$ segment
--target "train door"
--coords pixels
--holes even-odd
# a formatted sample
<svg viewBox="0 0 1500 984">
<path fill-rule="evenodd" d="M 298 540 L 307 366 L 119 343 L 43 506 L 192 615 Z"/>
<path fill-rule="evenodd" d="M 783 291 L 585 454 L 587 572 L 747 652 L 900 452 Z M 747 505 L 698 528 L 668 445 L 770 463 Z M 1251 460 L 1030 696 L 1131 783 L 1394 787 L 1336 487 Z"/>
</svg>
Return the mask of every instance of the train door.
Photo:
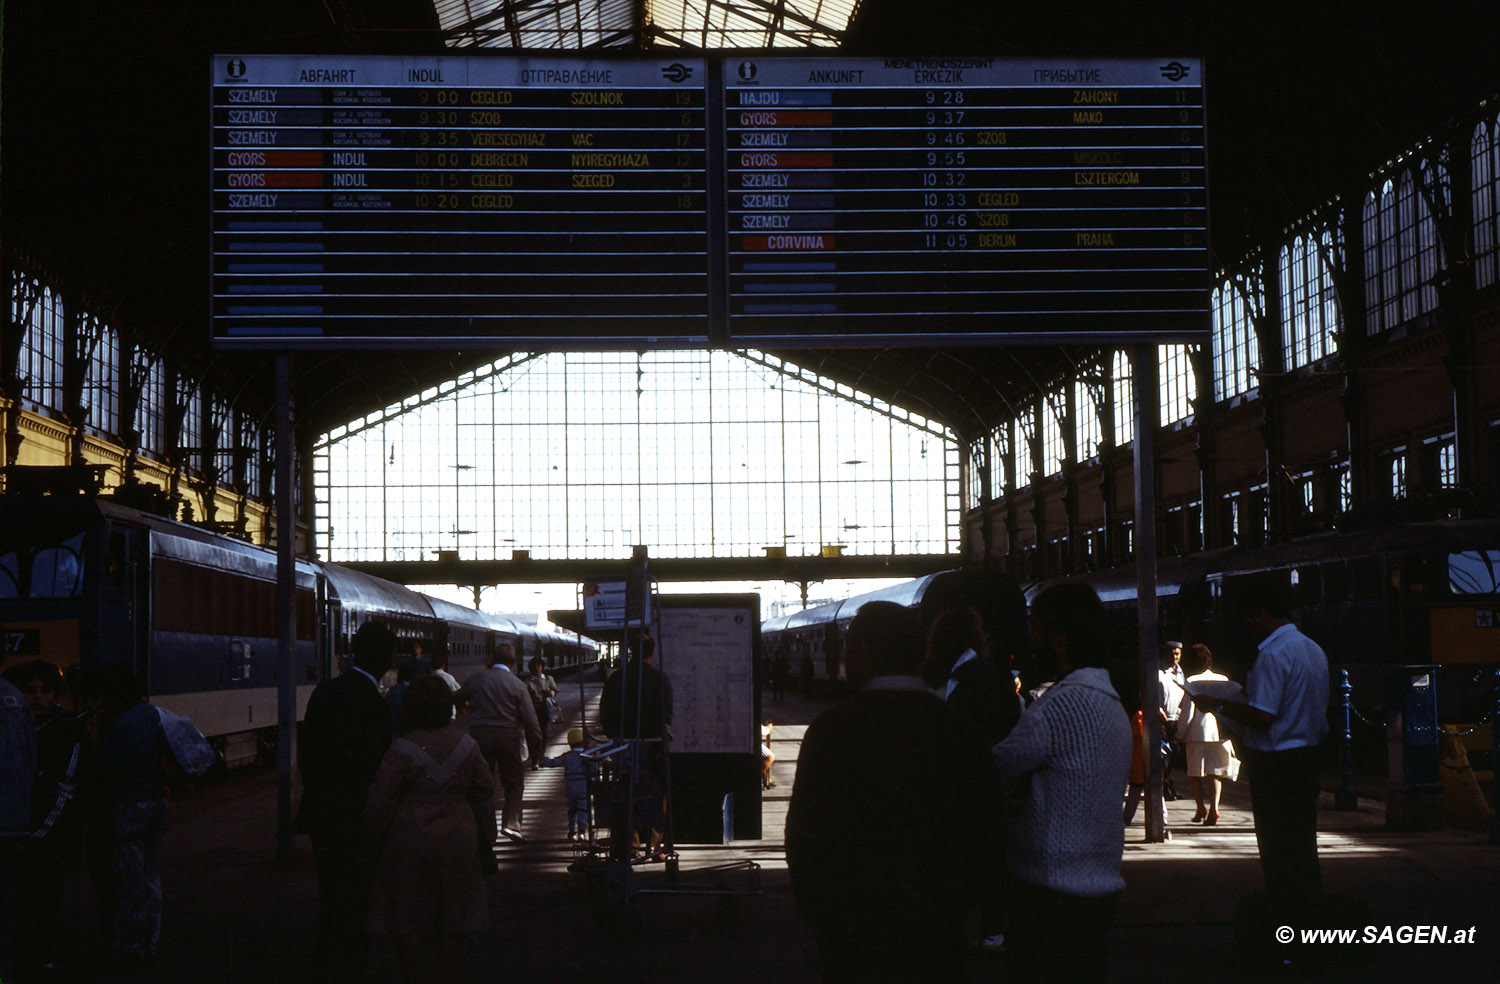
<svg viewBox="0 0 1500 984">
<path fill-rule="evenodd" d="M 144 685 L 149 686 L 150 618 L 150 596 L 149 531 L 136 526 L 106 523 L 102 528 L 104 565 L 98 580 L 99 596 L 96 653 L 97 663 L 121 662 L 130 667 Z"/>
</svg>

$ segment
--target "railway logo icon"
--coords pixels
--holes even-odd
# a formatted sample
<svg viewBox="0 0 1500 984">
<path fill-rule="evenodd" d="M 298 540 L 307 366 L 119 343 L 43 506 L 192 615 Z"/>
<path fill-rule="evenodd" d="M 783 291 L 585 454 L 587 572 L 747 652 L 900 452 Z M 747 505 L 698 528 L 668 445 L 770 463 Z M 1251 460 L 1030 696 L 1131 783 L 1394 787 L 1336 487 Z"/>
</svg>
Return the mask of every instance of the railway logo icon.
<svg viewBox="0 0 1500 984">
<path fill-rule="evenodd" d="M 680 63 L 674 63 L 661 69 L 663 76 L 670 81 L 680 83 L 692 77 L 693 71 L 691 68 Z"/>
<path fill-rule="evenodd" d="M 1159 67 L 1163 77 L 1169 81 L 1176 82 L 1183 80 L 1190 73 L 1191 69 L 1187 66 L 1175 61 Z"/>
</svg>

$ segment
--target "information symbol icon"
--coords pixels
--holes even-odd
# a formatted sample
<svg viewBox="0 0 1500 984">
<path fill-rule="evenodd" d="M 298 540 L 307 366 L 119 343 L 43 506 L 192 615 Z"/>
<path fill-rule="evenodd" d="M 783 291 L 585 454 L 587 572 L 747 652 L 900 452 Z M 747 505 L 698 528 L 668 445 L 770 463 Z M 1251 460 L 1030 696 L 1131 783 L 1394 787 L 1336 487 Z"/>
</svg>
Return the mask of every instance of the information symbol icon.
<svg viewBox="0 0 1500 984">
<path fill-rule="evenodd" d="M 225 67 L 230 78 L 243 78 L 246 72 L 246 66 L 243 60 L 235 58 L 229 61 Z"/>
<path fill-rule="evenodd" d="M 741 80 L 750 81 L 754 79 L 758 73 L 757 67 L 753 62 L 745 61 L 738 66 L 738 74 Z"/>
</svg>

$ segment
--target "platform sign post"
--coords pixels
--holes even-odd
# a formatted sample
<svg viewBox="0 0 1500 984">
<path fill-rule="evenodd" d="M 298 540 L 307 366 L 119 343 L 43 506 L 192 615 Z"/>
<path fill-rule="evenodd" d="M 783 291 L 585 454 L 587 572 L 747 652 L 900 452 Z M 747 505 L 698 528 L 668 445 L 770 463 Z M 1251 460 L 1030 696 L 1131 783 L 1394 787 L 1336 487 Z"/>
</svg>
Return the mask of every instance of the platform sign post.
<svg viewBox="0 0 1500 984">
<path fill-rule="evenodd" d="M 292 356 L 284 354 L 276 357 L 276 486 L 278 671 L 277 675 L 278 731 L 277 775 L 278 803 L 276 843 L 278 860 L 291 860 L 293 766 L 295 759 L 296 714 L 295 557 L 294 468 L 295 459 L 291 394 Z"/>
<path fill-rule="evenodd" d="M 1159 417 L 1157 347 L 1143 344 L 1131 347 L 1134 402 L 1134 485 L 1135 513 L 1134 556 L 1136 560 L 1139 664 L 1141 679 L 1141 703 L 1144 724 L 1143 749 L 1146 771 L 1146 842 L 1163 842 L 1167 837 L 1162 795 L 1164 778 L 1161 757 L 1164 724 L 1158 711 L 1162 699 L 1157 592 L 1156 521 L 1156 492 L 1154 439 Z"/>
</svg>

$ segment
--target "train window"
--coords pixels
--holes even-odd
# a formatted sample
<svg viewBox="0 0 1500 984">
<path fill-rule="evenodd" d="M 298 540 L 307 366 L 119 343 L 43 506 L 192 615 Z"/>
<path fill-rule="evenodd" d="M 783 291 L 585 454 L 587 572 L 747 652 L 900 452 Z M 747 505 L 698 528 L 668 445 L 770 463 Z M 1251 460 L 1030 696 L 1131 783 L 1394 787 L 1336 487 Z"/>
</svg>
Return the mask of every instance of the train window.
<svg viewBox="0 0 1500 984">
<path fill-rule="evenodd" d="M 1489 595 L 1500 594 L 1500 550 L 1477 550 L 1449 553 L 1448 559 L 1449 588 L 1455 595 Z"/>
<path fill-rule="evenodd" d="M 16 598 L 20 596 L 20 566 L 18 552 L 11 550 L 0 555 L 0 598 Z"/>
<path fill-rule="evenodd" d="M 24 528 L 7 531 L 0 535 L 0 597 L 61 598 L 81 596 L 83 591 L 84 561 L 83 557 L 84 535 L 81 531 L 68 535 L 68 530 Z"/>
<path fill-rule="evenodd" d="M 29 596 L 33 598 L 54 598 L 77 597 L 82 594 L 83 568 L 82 551 L 84 534 L 80 533 L 56 546 L 50 546 L 39 549 L 32 558 Z"/>
</svg>

